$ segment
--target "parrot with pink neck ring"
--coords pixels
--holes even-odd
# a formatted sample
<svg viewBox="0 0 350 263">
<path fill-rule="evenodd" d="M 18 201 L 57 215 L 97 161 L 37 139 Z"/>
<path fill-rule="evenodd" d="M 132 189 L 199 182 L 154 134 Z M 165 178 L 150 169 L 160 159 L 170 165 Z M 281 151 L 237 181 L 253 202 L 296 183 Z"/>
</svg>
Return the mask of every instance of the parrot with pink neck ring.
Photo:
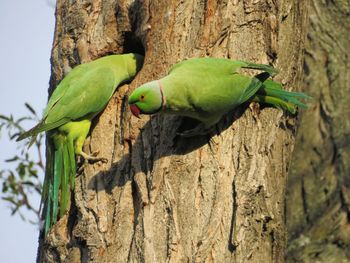
<svg viewBox="0 0 350 263">
<path fill-rule="evenodd" d="M 153 114 L 161 112 L 189 117 L 200 121 L 201 123 L 193 129 L 185 131 L 179 134 L 186 137 L 206 134 L 210 132 L 215 124 L 219 122 L 223 115 L 233 109 L 246 102 L 253 101 L 272 106 L 286 111 L 295 114 L 297 110 L 297 106 L 305 108 L 307 106 L 298 99 L 308 99 L 311 97 L 299 92 L 290 92 L 282 89 L 282 85 L 268 78 L 277 74 L 277 70 L 268 65 L 233 60 L 220 58 L 193 58 L 178 63 L 174 65 L 166 76 L 158 80 L 152 81 L 142 85 L 133 91 L 128 101 L 132 114 L 137 117 L 141 114 Z M 248 69 L 261 71 L 261 73 L 254 76 L 250 76 L 246 74 L 240 73 L 240 69 Z"/>
</svg>

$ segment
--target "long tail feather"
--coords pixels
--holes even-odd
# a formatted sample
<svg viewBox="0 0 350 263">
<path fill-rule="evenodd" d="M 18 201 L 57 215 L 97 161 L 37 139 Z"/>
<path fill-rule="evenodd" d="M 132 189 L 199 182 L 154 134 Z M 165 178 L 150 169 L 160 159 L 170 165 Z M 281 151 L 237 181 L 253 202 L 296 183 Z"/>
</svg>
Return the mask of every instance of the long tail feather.
<svg viewBox="0 0 350 263">
<path fill-rule="evenodd" d="M 54 162 L 54 174 L 52 182 L 53 184 L 53 192 L 51 196 L 52 206 L 52 224 L 56 223 L 56 219 L 58 214 L 58 209 L 59 203 L 58 205 L 59 194 L 59 190 L 61 187 L 61 183 L 63 184 L 62 180 L 61 179 L 61 174 L 63 173 L 62 169 L 64 164 L 62 158 L 63 160 L 63 145 L 58 145 L 59 148 L 55 151 Z"/>
<path fill-rule="evenodd" d="M 303 93 L 299 92 L 290 92 L 282 89 L 282 84 L 278 83 L 271 80 L 266 80 L 262 86 L 258 91 L 255 96 L 252 97 L 252 101 L 260 102 L 265 103 L 290 112 L 290 113 L 295 114 L 297 110 L 296 107 L 308 108 L 306 104 L 300 101 L 300 99 L 311 99 L 311 97 Z"/>
<path fill-rule="evenodd" d="M 70 181 L 69 178 L 70 168 L 71 170 L 70 159 L 68 149 L 68 147 L 64 147 L 63 150 L 63 168 L 64 166 L 63 172 L 61 175 L 62 186 L 60 198 L 60 212 L 59 214 L 61 218 L 64 214 L 67 208 L 70 195 L 70 189 L 69 185 Z"/>
<path fill-rule="evenodd" d="M 59 134 L 53 134 L 48 142 L 47 163 L 47 167 L 44 182 L 42 197 L 41 201 L 44 206 L 42 213 L 42 217 L 45 221 L 44 228 L 45 235 L 56 222 L 60 218 L 64 215 L 70 204 L 71 190 L 73 189 L 76 169 L 73 141 L 68 139 L 65 135 Z"/>
<path fill-rule="evenodd" d="M 296 110 L 295 105 L 289 102 L 287 102 L 278 98 L 269 96 L 255 95 L 252 100 L 253 101 L 272 105 L 277 108 L 291 112 L 293 114 L 297 113 L 296 112 Z"/>
<path fill-rule="evenodd" d="M 54 166 L 53 168 L 54 162 L 54 145 L 50 135 L 50 132 L 48 132 L 46 138 L 46 163 L 45 176 L 41 195 L 40 210 L 42 214 L 41 217 L 43 219 L 47 218 L 44 222 L 44 230 L 49 229 L 51 224 L 50 219 L 51 209 L 51 205 L 46 205 L 50 203 L 51 203 L 51 199 L 53 188 L 52 190 L 53 184 L 49 184 L 52 180 L 51 176 L 52 177 L 54 173 Z M 47 232 L 46 230 L 45 233 Z"/>
<path fill-rule="evenodd" d="M 69 158 L 70 165 L 68 166 L 70 169 L 69 174 L 70 174 L 69 178 L 70 190 L 74 191 L 75 180 L 76 168 L 75 153 L 74 149 L 73 142 L 68 142 L 67 147 Z"/>
</svg>

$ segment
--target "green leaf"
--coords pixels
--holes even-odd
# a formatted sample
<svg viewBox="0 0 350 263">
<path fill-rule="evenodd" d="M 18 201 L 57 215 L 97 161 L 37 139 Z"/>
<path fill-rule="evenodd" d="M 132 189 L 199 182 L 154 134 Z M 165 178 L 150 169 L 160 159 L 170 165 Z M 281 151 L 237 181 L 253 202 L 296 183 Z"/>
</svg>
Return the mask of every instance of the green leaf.
<svg viewBox="0 0 350 263">
<path fill-rule="evenodd" d="M 12 210 L 11 215 L 13 216 L 18 210 L 20 206 L 21 205 L 17 204 L 15 209 Z M 23 221 L 23 217 L 21 215 L 21 217 Z"/>
<path fill-rule="evenodd" d="M 13 162 L 19 160 L 19 157 L 17 156 L 12 157 L 14 158 L 6 159 L 5 162 Z"/>
<path fill-rule="evenodd" d="M 11 121 L 9 117 L 2 115 L 0 115 L 0 119 L 3 119 L 7 121 Z"/>
<path fill-rule="evenodd" d="M 32 114 L 36 115 L 36 113 L 34 109 L 27 103 L 25 103 L 25 105 Z"/>
<path fill-rule="evenodd" d="M 7 193 L 9 189 L 8 186 L 5 182 L 3 182 L 2 191 L 3 193 Z"/>
<path fill-rule="evenodd" d="M 12 140 L 16 137 L 17 137 L 22 133 L 16 132 L 18 133 L 14 133 L 11 137 L 10 135 L 10 140 Z"/>
<path fill-rule="evenodd" d="M 16 205 L 17 207 L 17 202 L 12 198 L 14 197 L 2 197 L 2 199 L 11 203 L 12 204 Z"/>
<path fill-rule="evenodd" d="M 24 185 L 31 186 L 35 186 L 33 182 L 29 181 L 23 181 L 22 184 Z"/>
<path fill-rule="evenodd" d="M 19 162 L 19 164 L 16 170 L 17 170 L 18 173 L 20 178 L 23 179 L 25 175 L 26 169 L 26 168 L 25 164 L 21 162 L 20 164 Z"/>
</svg>

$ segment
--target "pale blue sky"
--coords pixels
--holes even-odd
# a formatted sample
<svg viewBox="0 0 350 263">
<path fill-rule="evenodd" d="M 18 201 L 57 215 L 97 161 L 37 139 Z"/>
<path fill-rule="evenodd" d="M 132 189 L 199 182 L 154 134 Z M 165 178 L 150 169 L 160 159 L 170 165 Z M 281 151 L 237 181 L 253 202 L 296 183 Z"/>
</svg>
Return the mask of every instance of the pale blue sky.
<svg viewBox="0 0 350 263">
<path fill-rule="evenodd" d="M 47 99 L 47 92 L 50 73 L 50 63 L 49 61 L 54 29 L 54 13 L 53 0 L 0 0 L 0 7 L 0 114 L 8 115 L 12 113 L 15 116 L 19 117 L 27 113 L 23 103 L 28 102 L 40 113 L 45 106 Z M 23 221 L 17 216 L 10 216 L 10 211 L 2 200 L 0 200 L 0 248 L 1 262 L 12 263 L 31 262 L 35 262 L 36 256 L 38 233 L 37 227 Z M 16 147 L 15 143 L 10 143 L 6 141 L 6 137 L 4 135 L 0 140 L 0 164 L 2 169 L 7 166 L 3 160 L 13 156 L 16 151 Z M 38 205 L 39 199 L 33 201 Z"/>
</svg>

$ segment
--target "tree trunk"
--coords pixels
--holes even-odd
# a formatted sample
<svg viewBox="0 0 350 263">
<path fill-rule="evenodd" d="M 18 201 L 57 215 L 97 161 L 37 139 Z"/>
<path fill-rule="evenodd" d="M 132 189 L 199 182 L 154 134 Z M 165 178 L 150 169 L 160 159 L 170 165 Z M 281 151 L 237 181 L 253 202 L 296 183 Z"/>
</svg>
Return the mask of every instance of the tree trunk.
<svg viewBox="0 0 350 263">
<path fill-rule="evenodd" d="M 350 157 L 350 119 L 348 115 L 350 111 L 350 62 L 349 58 L 350 50 L 350 2 L 341 0 L 331 1 L 312 0 L 310 12 L 310 27 L 306 44 L 305 69 L 306 76 L 305 81 L 306 89 L 314 98 L 312 107 L 304 113 L 299 134 L 289 177 L 287 203 L 287 222 L 289 235 L 288 262 L 350 262 Z"/>
<path fill-rule="evenodd" d="M 130 86 L 126 85 L 119 88 L 104 111 L 96 120 L 85 150 L 92 152 L 99 151 L 100 155 L 108 158 L 109 163 L 84 166 L 83 173 L 77 176 L 72 206 L 68 214 L 55 225 L 45 241 L 41 239 L 38 262 L 279 262 L 283 262 L 286 243 L 284 203 L 287 171 L 293 147 L 296 122 L 294 118 L 277 109 L 267 108 L 261 109 L 255 104 L 245 105 L 225 116 L 218 126 L 221 134 L 212 136 L 209 144 L 207 136 L 187 139 L 176 136 L 176 130 L 188 128 L 190 121 L 180 117 L 160 115 L 138 119 L 131 117 L 126 104 L 126 94 L 144 82 L 164 76 L 173 64 L 189 57 L 208 56 L 247 60 L 262 63 L 270 63 L 280 69 L 280 74 L 275 78 L 291 90 L 301 86 L 304 40 L 306 34 L 307 10 L 306 1 L 290 0 L 233 1 L 193 0 L 178 1 L 122 0 L 72 1 L 58 0 L 56 12 L 56 30 L 52 54 L 52 74 L 51 89 L 75 65 L 110 53 L 145 52 L 146 58 L 143 68 Z"/>
</svg>

